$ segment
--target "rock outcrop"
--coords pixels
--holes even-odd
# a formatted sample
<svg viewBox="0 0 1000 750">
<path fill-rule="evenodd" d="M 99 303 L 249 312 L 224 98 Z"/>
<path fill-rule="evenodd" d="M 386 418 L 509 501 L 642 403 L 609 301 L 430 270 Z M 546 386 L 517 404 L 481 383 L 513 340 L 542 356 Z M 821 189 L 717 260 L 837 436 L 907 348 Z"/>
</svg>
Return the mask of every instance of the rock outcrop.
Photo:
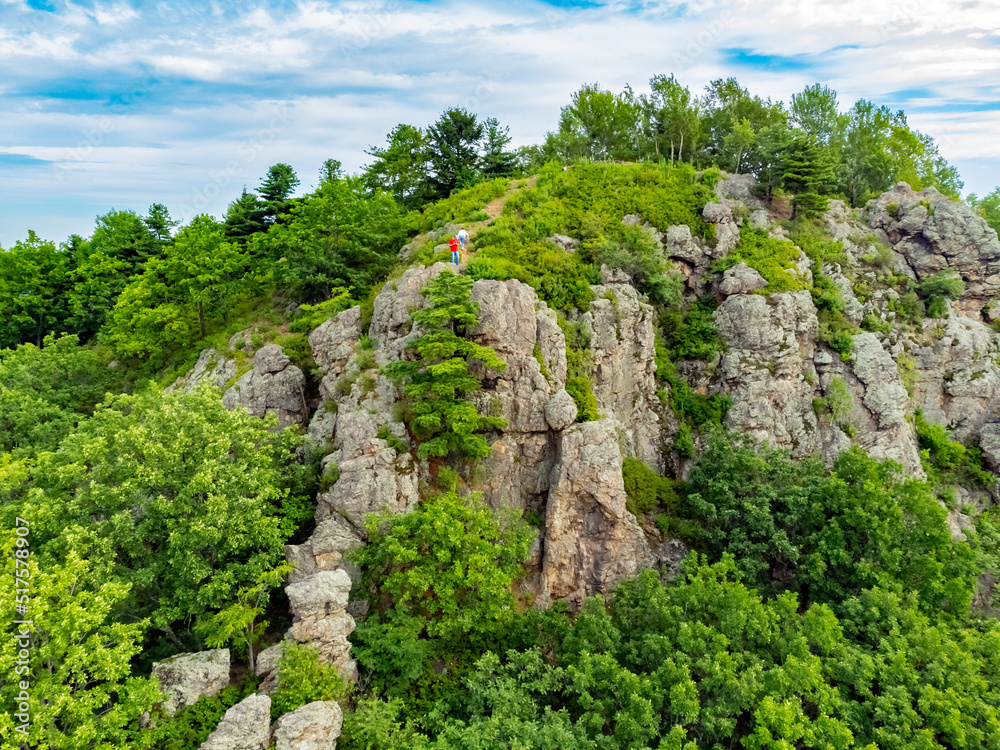
<svg viewBox="0 0 1000 750">
<path fill-rule="evenodd" d="M 168 696 L 163 706 L 167 715 L 171 716 L 178 710 L 194 704 L 201 696 L 212 697 L 230 684 L 230 654 L 228 649 L 216 649 L 202 652 L 178 654 L 163 661 L 155 663 L 152 668 L 152 676 L 158 679 L 162 691 Z"/>
<path fill-rule="evenodd" d="M 274 727 L 273 734 L 276 750 L 335 750 L 341 731 L 343 720 L 343 713 L 338 703 L 333 701 L 314 701 L 280 717 Z"/>
<path fill-rule="evenodd" d="M 592 388 L 601 413 L 611 418 L 622 437 L 625 452 L 639 458 L 651 466 L 663 468 L 661 448 L 664 437 L 659 415 L 659 401 L 655 379 L 655 311 L 628 283 L 606 283 L 591 287 L 596 297 L 580 320 L 588 335 L 593 356 L 591 374 Z"/>
<path fill-rule="evenodd" d="M 888 243 L 906 261 L 903 269 L 916 279 L 923 280 L 946 268 L 960 275 L 966 284 L 965 294 L 952 306 L 955 312 L 979 320 L 984 310 L 1000 293 L 1000 242 L 995 231 L 964 202 L 951 200 L 932 186 L 916 193 L 905 182 L 899 184 L 870 203 L 867 209 L 868 222 L 879 238 Z"/>
<path fill-rule="evenodd" d="M 270 718 L 271 700 L 269 696 L 254 693 L 229 709 L 225 714 L 216 729 L 201 746 L 200 750 L 265 750 L 271 743 Z"/>
<path fill-rule="evenodd" d="M 731 397 L 732 405 L 727 416 L 728 426 L 792 451 L 793 455 L 809 455 L 818 449 L 816 417 L 812 409 L 814 390 L 808 381 L 816 379 L 812 360 L 818 327 L 815 307 L 808 291 L 767 295 L 740 294 L 727 297 L 713 314 L 718 334 L 727 346 L 718 369 L 722 391 Z"/>
<path fill-rule="evenodd" d="M 221 355 L 213 348 L 202 351 L 193 369 L 185 375 L 180 377 L 163 391 L 169 393 L 175 390 L 192 391 L 199 387 L 202 383 L 207 383 L 219 389 L 225 388 L 226 383 L 237 375 L 237 364 L 235 359 Z"/>
<path fill-rule="evenodd" d="M 269 344 L 258 350 L 254 357 L 254 367 L 240 378 L 223 396 L 223 405 L 230 409 L 243 405 L 252 416 L 261 417 L 271 414 L 276 415 L 280 427 L 306 424 L 310 416 L 305 394 L 305 376 L 297 366 L 292 364 L 279 345 Z"/>
<path fill-rule="evenodd" d="M 634 518 L 625 508 L 626 498 L 621 469 L 622 459 L 614 422 L 609 418 L 577 425 L 563 432 L 558 458 L 549 481 L 550 489 L 546 508 L 542 587 L 544 597 L 567 600 L 574 606 L 580 607 L 587 597 L 598 593 L 609 594 L 620 581 L 653 564 L 654 559 L 642 530 Z"/>
<path fill-rule="evenodd" d="M 297 641 L 309 643 L 317 650 L 322 662 L 336 665 L 346 679 L 353 680 L 357 675 L 356 665 L 350 654 L 350 644 L 346 638 L 355 630 L 355 620 L 346 610 L 351 584 L 350 576 L 342 569 L 318 571 L 299 582 L 286 586 L 285 590 L 294 619 L 288 634 Z"/>
</svg>

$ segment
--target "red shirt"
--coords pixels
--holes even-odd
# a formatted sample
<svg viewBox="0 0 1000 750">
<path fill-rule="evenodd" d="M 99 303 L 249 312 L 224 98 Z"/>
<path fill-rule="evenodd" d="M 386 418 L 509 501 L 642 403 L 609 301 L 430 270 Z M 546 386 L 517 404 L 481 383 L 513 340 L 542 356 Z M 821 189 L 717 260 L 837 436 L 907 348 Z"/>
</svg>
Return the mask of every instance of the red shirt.
<svg viewBox="0 0 1000 750">
<path fill-rule="evenodd" d="M 453 238 L 449 241 L 449 245 L 452 252 L 455 252 L 459 250 L 459 243 L 457 239 Z"/>
</svg>

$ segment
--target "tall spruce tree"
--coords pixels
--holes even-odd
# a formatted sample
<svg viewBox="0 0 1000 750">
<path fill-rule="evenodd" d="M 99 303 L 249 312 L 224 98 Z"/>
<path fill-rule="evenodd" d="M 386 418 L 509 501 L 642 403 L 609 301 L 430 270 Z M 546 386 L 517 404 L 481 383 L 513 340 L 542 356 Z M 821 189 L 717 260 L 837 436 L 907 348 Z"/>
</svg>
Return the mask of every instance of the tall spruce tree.
<svg viewBox="0 0 1000 750">
<path fill-rule="evenodd" d="M 474 458 L 489 455 L 490 447 L 478 430 L 504 427 L 508 422 L 501 418 L 481 415 L 465 396 L 481 389 L 481 380 L 469 370 L 469 360 L 476 360 L 492 370 L 504 370 L 506 365 L 491 348 L 474 343 L 463 336 L 477 325 L 478 304 L 471 297 L 472 279 L 444 270 L 422 290 L 430 302 L 429 306 L 413 314 L 414 325 L 425 332 L 407 346 L 417 354 L 417 360 L 396 362 L 384 367 L 385 374 L 398 382 L 404 382 L 404 392 L 413 399 L 413 409 L 416 415 L 410 425 L 416 437 L 422 441 L 417 454 L 422 458 L 460 453 Z"/>
</svg>

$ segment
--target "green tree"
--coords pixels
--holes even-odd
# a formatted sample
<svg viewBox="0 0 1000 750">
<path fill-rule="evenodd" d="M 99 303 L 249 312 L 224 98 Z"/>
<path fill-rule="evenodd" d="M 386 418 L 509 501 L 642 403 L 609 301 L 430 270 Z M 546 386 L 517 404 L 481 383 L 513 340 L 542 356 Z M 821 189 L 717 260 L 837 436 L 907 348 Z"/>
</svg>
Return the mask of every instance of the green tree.
<svg viewBox="0 0 1000 750">
<path fill-rule="evenodd" d="M 986 221 L 989 226 L 1000 234 L 1000 188 L 996 188 L 990 193 L 980 198 L 974 194 L 970 194 L 967 199 L 968 204 L 976 210 Z"/>
<path fill-rule="evenodd" d="M 478 304 L 471 299 L 472 278 L 457 275 L 445 268 L 421 291 L 428 297 L 429 305 L 413 314 L 413 322 L 423 333 L 406 346 L 415 352 L 418 358 L 391 363 L 382 369 L 385 374 L 404 385 L 404 391 L 412 400 L 415 415 L 410 426 L 421 441 L 418 451 L 419 457 L 446 456 L 454 452 L 475 458 L 487 456 L 491 448 L 478 430 L 503 428 L 507 423 L 505 419 L 480 415 L 466 396 L 481 388 L 481 380 L 468 369 L 471 359 L 490 369 L 503 370 L 507 365 L 491 348 L 477 344 L 463 337 L 476 327 Z"/>
<path fill-rule="evenodd" d="M 270 167 L 268 173 L 257 190 L 259 194 L 265 210 L 264 218 L 265 223 L 269 225 L 283 220 L 282 217 L 289 212 L 291 202 L 290 198 L 295 189 L 299 184 L 299 180 L 291 166 L 284 163 L 279 163 Z"/>
<path fill-rule="evenodd" d="M 45 339 L 43 349 L 27 343 L 14 350 L 0 350 L 0 452 L 12 451 L 17 455 L 29 455 L 39 450 L 53 450 L 63 438 L 67 436 L 81 419 L 90 414 L 108 390 L 117 384 L 114 372 L 92 349 L 80 347 L 76 335 L 56 339 L 50 336 Z"/>
<path fill-rule="evenodd" d="M 229 204 L 224 222 L 226 237 L 241 242 L 245 242 L 247 238 L 259 232 L 266 231 L 267 227 L 266 219 L 267 209 L 255 193 L 249 191 L 244 187 L 240 197 L 235 201 Z"/>
<path fill-rule="evenodd" d="M 372 284 L 383 278 L 397 260 L 398 249 L 405 241 L 402 208 L 392 197 L 379 189 L 369 190 L 365 178 L 348 176 L 324 181 L 316 191 L 300 199 L 292 209 L 287 221 L 274 227 L 260 239 L 255 251 L 272 261 L 271 271 L 278 290 L 300 302 L 315 303 L 329 299 L 335 288 L 348 287 L 356 299 L 366 297 Z"/>
<path fill-rule="evenodd" d="M 756 135 L 768 127 L 779 127 L 787 124 L 787 115 L 782 104 L 752 95 L 733 78 L 711 80 L 702 99 L 703 122 L 706 133 L 706 156 L 722 169 L 735 170 L 741 165 L 742 158 L 753 144 Z"/>
<path fill-rule="evenodd" d="M 300 498 L 292 495 L 289 470 L 295 440 L 289 434 L 270 432 L 268 424 L 240 410 L 230 412 L 222 406 L 216 389 L 207 387 L 193 393 L 164 394 L 154 388 L 135 396 L 123 395 L 109 399 L 53 452 L 40 454 L 30 476 L 7 490 L 1 513 L 10 527 L 15 515 L 32 520 L 32 550 L 43 567 L 58 565 L 76 550 L 85 550 L 94 582 L 128 583 L 128 595 L 115 613 L 132 622 L 146 618 L 178 648 L 195 646 L 193 638 L 183 642 L 177 630 L 235 602 L 239 589 L 253 586 L 284 557 L 284 544 L 301 520 Z"/>
<path fill-rule="evenodd" d="M 514 601 L 510 587 L 527 555 L 532 536 L 526 525 L 508 514 L 492 512 L 475 493 L 466 499 L 451 493 L 426 499 L 409 514 L 372 516 L 365 522 L 370 542 L 350 554 L 363 573 L 360 589 L 369 599 L 370 613 L 352 637 L 355 657 L 372 672 L 375 684 L 390 695 L 406 695 L 411 684 L 429 670 L 431 657 L 441 657 L 457 667 L 466 649 L 484 650 L 514 616 Z"/>
<path fill-rule="evenodd" d="M 484 133 L 482 145 L 481 170 L 486 179 L 508 176 L 515 172 L 517 161 L 517 154 L 506 149 L 512 140 L 508 126 L 501 126 L 497 119 L 490 117 L 483 120 Z"/>
<path fill-rule="evenodd" d="M 128 263 L 131 269 L 140 270 L 145 262 L 158 255 L 161 245 L 143 218 L 133 211 L 112 211 L 97 218 L 94 232 L 90 239 L 91 252 L 110 256 Z"/>
<path fill-rule="evenodd" d="M 147 622 L 137 618 L 125 623 L 114 619 L 129 595 L 130 584 L 119 580 L 95 582 L 94 569 L 86 554 L 75 551 L 58 564 L 48 560 L 42 565 L 34 555 L 22 559 L 15 554 L 35 547 L 33 517 L 27 517 L 28 536 L 16 537 L 10 525 L 3 535 L 3 567 L 0 573 L 0 613 L 4 638 L 0 644 L 0 696 L 9 710 L 0 715 L 0 739 L 6 748 L 28 746 L 42 750 L 85 750 L 151 746 L 149 732 L 139 728 L 139 717 L 162 698 L 155 681 L 131 676 L 130 661 L 140 654 Z M 17 611 L 19 579 L 30 581 L 27 613 Z M 28 695 L 29 719 L 24 723 L 15 716 L 21 690 Z M 30 632 L 30 645 L 15 636 Z M 21 660 L 19 653 L 23 647 L 28 658 Z M 28 544 L 24 547 L 17 546 L 17 539 Z M 25 733 L 15 729 L 26 725 Z"/>
<path fill-rule="evenodd" d="M 173 353 L 190 345 L 207 334 L 209 320 L 223 320 L 237 294 L 244 288 L 251 261 L 240 245 L 225 242 L 223 226 L 207 215 L 199 215 L 180 231 L 163 256 L 150 262 L 141 275 L 132 280 L 123 291 L 108 319 L 105 336 L 121 359 L 145 359 L 149 366 L 159 366 Z"/>
<path fill-rule="evenodd" d="M 681 85 L 674 76 L 657 75 L 650 79 L 651 96 L 640 97 L 646 123 L 647 136 L 652 143 L 655 157 L 666 156 L 668 144 L 671 164 L 676 160 L 683 161 L 686 140 L 692 161 L 702 136 L 701 119 L 698 102 L 693 99 L 689 89 Z"/>
<path fill-rule="evenodd" d="M 69 317 L 65 296 L 67 277 L 72 259 L 67 253 L 57 249 L 53 243 L 41 240 L 33 231 L 29 231 L 28 239 L 18 242 L 9 250 L 0 249 L 0 348 L 12 347 L 25 342 L 33 342 L 39 347 L 45 335 L 62 329 Z"/>
<path fill-rule="evenodd" d="M 419 208 L 429 197 L 429 159 L 427 134 L 419 128 L 400 123 L 387 135 L 387 147 L 373 146 L 365 152 L 375 160 L 365 168 L 363 174 L 366 184 L 373 190 L 379 190 L 389 193 L 403 207 L 409 209 Z"/>
<path fill-rule="evenodd" d="M 558 137 L 561 141 L 557 148 L 560 157 L 569 160 L 581 157 L 597 160 L 634 158 L 636 154 L 637 138 L 640 120 L 640 105 L 629 88 L 619 94 L 602 89 L 598 83 L 586 84 L 573 94 L 571 103 L 561 109 Z"/>
<path fill-rule="evenodd" d="M 743 163 L 743 158 L 756 142 L 756 134 L 751 123 L 746 117 L 737 122 L 733 122 L 730 132 L 726 136 L 724 140 L 725 149 L 733 155 L 735 160 L 735 172 L 740 173 Z"/>
<path fill-rule="evenodd" d="M 818 83 L 807 87 L 802 92 L 792 95 L 789 113 L 791 122 L 820 144 L 839 144 L 848 117 L 839 113 L 837 93 L 829 87 Z"/>
<path fill-rule="evenodd" d="M 827 199 L 820 194 L 833 177 L 834 165 L 826 157 L 826 153 L 821 146 L 809 137 L 799 136 L 792 139 L 784 151 L 781 164 L 782 182 L 785 188 L 794 194 L 793 201 L 793 218 L 798 215 L 813 216 L 823 213 L 827 206 Z"/>
<path fill-rule="evenodd" d="M 75 267 L 69 275 L 67 297 L 69 310 L 68 325 L 85 340 L 90 339 L 100 330 L 122 291 L 127 285 L 133 269 L 129 261 L 115 255 L 93 250 L 89 242 L 79 247 Z"/>
<path fill-rule="evenodd" d="M 158 243 L 160 248 L 171 240 L 173 229 L 180 223 L 172 219 L 166 206 L 159 203 L 154 203 L 150 207 L 146 217 L 142 220 Z"/>
<path fill-rule="evenodd" d="M 433 126 L 429 126 L 427 136 L 428 142 L 427 151 L 430 168 L 429 187 L 434 198 L 447 198 L 456 188 L 468 186 L 475 182 L 479 172 L 479 151 L 485 131 L 484 124 L 478 121 L 476 115 L 463 109 L 455 108 L 445 111 Z"/>
</svg>

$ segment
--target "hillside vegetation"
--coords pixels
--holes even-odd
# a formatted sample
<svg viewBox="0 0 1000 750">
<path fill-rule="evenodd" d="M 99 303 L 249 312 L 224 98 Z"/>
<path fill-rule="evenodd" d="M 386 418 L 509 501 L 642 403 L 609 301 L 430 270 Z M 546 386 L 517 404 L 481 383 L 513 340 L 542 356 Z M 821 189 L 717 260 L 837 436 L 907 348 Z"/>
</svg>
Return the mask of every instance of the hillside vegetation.
<svg viewBox="0 0 1000 750">
<path fill-rule="evenodd" d="M 583 86 L 543 144 L 512 151 L 507 127 L 456 108 L 427 128 L 397 125 L 358 176 L 327 160 L 315 190 L 295 198 L 299 177 L 280 163 L 220 217 L 200 215 L 179 226 L 162 204 L 100 215 L 90 237 L 72 236 L 58 246 L 35 233 L 0 254 L 0 530 L 4 543 L 0 696 L 12 707 L 29 682 L 31 722 L 0 713 L 2 747 L 199 749 L 230 708 L 263 690 L 274 721 L 313 701 L 337 701 L 345 713 L 338 748 L 566 748 L 687 750 L 733 748 L 1000 748 L 1000 626 L 994 581 L 1000 572 L 995 399 L 1000 393 L 998 193 L 960 203 L 961 181 L 928 137 L 909 128 L 905 115 L 863 100 L 841 112 L 834 91 L 816 84 L 784 103 L 760 99 L 731 79 L 713 81 L 699 98 L 671 77 L 655 76 L 644 95 Z M 172 714 L 152 667 L 173 655 L 221 648 L 231 653 L 231 683 Z M 445 243 L 462 226 L 472 231 L 469 249 L 456 268 Z M 319 579 L 345 587 L 308 612 L 303 603 Z M 285 649 L 270 668 L 258 669 L 259 654 L 280 641 Z M 29 655 L 15 637 L 21 618 L 32 620 Z"/>
</svg>

